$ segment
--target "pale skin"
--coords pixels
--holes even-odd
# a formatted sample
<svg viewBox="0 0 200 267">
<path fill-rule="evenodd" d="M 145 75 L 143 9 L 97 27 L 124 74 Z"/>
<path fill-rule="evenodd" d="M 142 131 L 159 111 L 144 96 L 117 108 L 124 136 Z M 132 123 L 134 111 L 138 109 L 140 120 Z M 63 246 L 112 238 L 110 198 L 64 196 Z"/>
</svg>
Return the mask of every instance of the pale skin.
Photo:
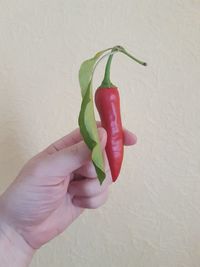
<svg viewBox="0 0 200 267">
<path fill-rule="evenodd" d="M 91 153 L 83 141 L 78 129 L 52 144 L 44 150 L 27 162 L 11 185 L 8 188 L 0 197 L 0 252 L 1 266 L 11 267 L 28 267 L 35 252 L 42 246 L 61 233 L 86 209 L 92 209 L 97 208 L 103 205 L 107 199 L 109 187 L 112 183 L 111 175 L 109 166 L 105 151 L 106 140 L 107 138 L 106 131 L 100 127 L 98 128 L 105 164 L 106 178 L 102 186 L 100 186 L 96 173 L 90 158 Z M 124 145 L 130 146 L 136 144 L 136 136 L 124 128 Z"/>
</svg>

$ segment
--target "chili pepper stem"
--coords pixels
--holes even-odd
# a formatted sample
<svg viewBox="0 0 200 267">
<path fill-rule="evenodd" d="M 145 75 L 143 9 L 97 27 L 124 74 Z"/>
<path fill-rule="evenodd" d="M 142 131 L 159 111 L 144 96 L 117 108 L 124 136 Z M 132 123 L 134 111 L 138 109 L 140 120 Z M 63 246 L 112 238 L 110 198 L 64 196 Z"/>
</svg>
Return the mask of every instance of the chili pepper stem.
<svg viewBox="0 0 200 267">
<path fill-rule="evenodd" d="M 147 63 L 140 60 L 136 58 L 126 51 L 123 47 L 118 45 L 119 46 L 114 47 L 113 50 L 116 50 L 123 53 L 138 63 L 144 66 L 147 66 Z"/>
<path fill-rule="evenodd" d="M 113 55 L 112 53 L 109 57 L 106 65 L 104 78 L 102 83 L 100 87 L 105 88 L 116 87 L 111 83 L 110 76 L 110 69 L 113 56 Z"/>
<path fill-rule="evenodd" d="M 138 59 L 134 57 L 126 51 L 123 49 L 121 50 L 120 51 L 135 61 L 140 64 L 144 66 L 147 66 L 147 63 L 139 60 Z"/>
<path fill-rule="evenodd" d="M 124 54 L 133 60 L 140 64 L 144 66 L 148 66 L 146 65 L 148 64 L 134 57 L 123 48 L 124 47 L 119 46 L 115 46 L 111 51 L 111 53 L 108 59 L 105 70 L 104 78 L 102 83 L 100 87 L 105 88 L 117 87 L 114 85 L 113 85 L 110 79 L 110 69 L 113 56 L 115 52 L 120 52 Z"/>
</svg>

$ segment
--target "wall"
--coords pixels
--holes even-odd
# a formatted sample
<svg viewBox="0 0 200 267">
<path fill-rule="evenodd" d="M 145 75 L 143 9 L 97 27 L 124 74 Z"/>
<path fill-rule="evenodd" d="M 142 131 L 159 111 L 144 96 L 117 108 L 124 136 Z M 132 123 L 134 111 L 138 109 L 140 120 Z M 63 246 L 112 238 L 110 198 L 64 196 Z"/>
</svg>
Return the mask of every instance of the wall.
<svg viewBox="0 0 200 267">
<path fill-rule="evenodd" d="M 114 0 L 107 1 L 77 0 L 22 0 L 14 1 L 0 1 L 0 128 L 0 162 L 1 192 L 6 188 L 26 161 L 50 143 L 77 127 L 77 118 L 80 106 L 80 94 L 77 74 L 81 62 L 103 48 L 118 44 L 123 45 L 136 56 L 149 62 L 147 68 L 142 67 L 121 55 L 117 55 L 113 62 L 112 79 L 121 89 L 121 102 L 124 125 L 138 135 L 138 144 L 133 148 L 126 148 L 124 165 L 119 181 L 112 186 L 109 200 L 105 206 L 96 211 L 88 211 L 64 233 L 39 251 L 34 258 L 31 267 L 57 266 L 86 267 L 92 266 L 101 267 L 120 266 L 155 267 L 199 267 L 200 259 L 200 162 L 199 158 L 200 144 L 199 138 L 200 134 L 200 72 L 199 68 L 200 56 L 200 0 L 176 0 L 162 1 L 154 0 L 128 1 Z M 100 64 L 98 73 L 95 77 L 95 86 L 99 85 L 103 72 L 103 64 Z"/>
</svg>

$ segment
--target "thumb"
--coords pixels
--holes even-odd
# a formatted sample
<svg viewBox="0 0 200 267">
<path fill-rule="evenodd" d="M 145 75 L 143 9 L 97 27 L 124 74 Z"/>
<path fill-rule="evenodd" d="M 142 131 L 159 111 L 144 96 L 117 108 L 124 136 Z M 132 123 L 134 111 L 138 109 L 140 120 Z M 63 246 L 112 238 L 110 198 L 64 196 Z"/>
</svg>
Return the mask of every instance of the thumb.
<svg viewBox="0 0 200 267">
<path fill-rule="evenodd" d="M 55 175 L 60 176 L 64 176 L 69 174 L 84 165 L 91 160 L 91 152 L 83 141 L 80 142 L 75 144 L 71 146 L 52 154 L 47 156 L 45 160 L 44 165 L 42 164 L 44 167 L 43 171 L 44 171 L 46 175 L 48 171 L 48 175 L 55 176 Z M 100 137 L 101 148 L 104 149 L 106 144 L 106 131 L 102 128 L 98 128 L 99 137 Z"/>
</svg>

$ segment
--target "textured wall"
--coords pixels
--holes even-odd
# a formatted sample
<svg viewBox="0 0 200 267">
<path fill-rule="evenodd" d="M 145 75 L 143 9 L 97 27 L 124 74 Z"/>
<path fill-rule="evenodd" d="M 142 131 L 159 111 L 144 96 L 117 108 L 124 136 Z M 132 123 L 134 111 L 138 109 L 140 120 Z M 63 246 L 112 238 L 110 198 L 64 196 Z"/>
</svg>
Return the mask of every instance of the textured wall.
<svg viewBox="0 0 200 267">
<path fill-rule="evenodd" d="M 41 249 L 36 255 L 31 266 L 36 267 L 55 266 L 88 267 L 92 266 L 101 267 L 133 267 L 200 267 L 200 140 L 200 88 L 200 0 L 171 0 L 167 1 L 149 0 L 109 0 L 42 0 L 0 1 L 0 154 L 0 186 L 1 192 L 12 181 L 25 161 L 53 141 L 77 127 L 77 119 L 80 103 L 80 95 L 77 75 L 80 63 L 98 50 L 117 44 L 122 44 L 140 58 L 148 61 L 148 68 L 144 68 L 120 55 L 116 56 L 113 63 L 112 79 L 121 89 L 121 100 L 124 125 L 136 133 L 139 140 L 137 146 L 126 150 L 125 159 L 119 182 L 113 185 L 109 199 L 106 205 L 98 210 L 88 211 L 63 234 Z M 95 85 L 99 84 L 102 76 L 103 64 L 99 68 L 99 76 L 95 78 Z"/>
</svg>

